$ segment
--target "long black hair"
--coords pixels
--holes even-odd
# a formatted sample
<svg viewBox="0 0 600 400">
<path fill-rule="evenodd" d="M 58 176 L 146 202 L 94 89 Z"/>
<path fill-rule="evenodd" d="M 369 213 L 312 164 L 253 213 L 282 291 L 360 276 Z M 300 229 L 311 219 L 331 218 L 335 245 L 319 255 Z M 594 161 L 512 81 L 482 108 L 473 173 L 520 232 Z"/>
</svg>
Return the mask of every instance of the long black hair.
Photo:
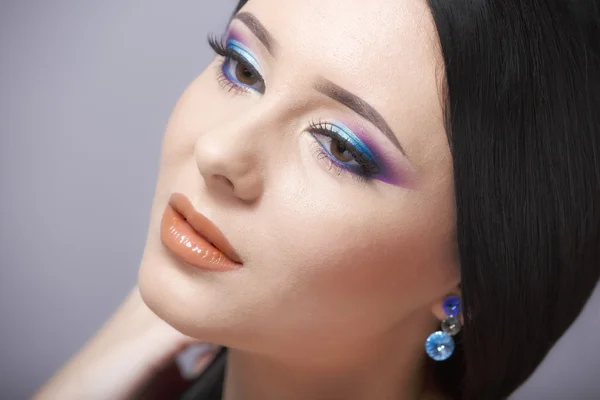
<svg viewBox="0 0 600 400">
<path fill-rule="evenodd" d="M 504 399 L 529 377 L 555 343 L 577 317 L 598 281 L 600 272 L 600 4 L 595 0 L 429 0 L 444 60 L 444 73 L 441 91 L 444 97 L 447 134 L 453 157 L 457 222 L 456 232 L 460 258 L 462 303 L 465 325 L 458 339 L 458 350 L 449 360 L 435 364 L 439 381 L 450 395 L 465 399 Z M 236 14 L 248 0 L 241 0 L 235 9 Z"/>
<path fill-rule="evenodd" d="M 453 157 L 457 213 L 457 236 L 461 266 L 461 288 L 465 326 L 462 333 L 462 361 L 451 366 L 464 375 L 460 381 L 464 398 L 489 399 L 506 397 L 530 375 L 579 314 L 598 281 L 600 272 L 600 3 L 594 0 L 571 1 L 567 0 L 457 1 L 429 0 L 445 63 L 446 126 Z"/>
</svg>

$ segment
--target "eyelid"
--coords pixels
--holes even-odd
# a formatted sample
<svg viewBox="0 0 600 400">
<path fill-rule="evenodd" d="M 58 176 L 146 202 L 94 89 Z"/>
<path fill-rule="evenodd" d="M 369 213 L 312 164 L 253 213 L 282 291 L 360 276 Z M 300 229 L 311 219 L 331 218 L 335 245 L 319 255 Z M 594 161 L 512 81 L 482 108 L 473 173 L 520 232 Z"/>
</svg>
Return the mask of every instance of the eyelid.
<svg viewBox="0 0 600 400">
<path fill-rule="evenodd" d="M 329 122 L 320 122 L 316 123 L 312 122 L 310 131 L 313 135 L 322 135 L 344 144 L 346 148 L 352 155 L 354 159 L 359 165 L 352 167 L 352 173 L 367 176 L 376 176 L 380 171 L 380 166 L 373 154 L 352 132 L 349 128 L 337 121 L 335 123 Z M 349 164 L 338 160 L 333 156 L 329 150 L 320 140 L 315 138 L 323 150 L 334 163 L 343 165 L 346 170 Z"/>
<path fill-rule="evenodd" d="M 375 157 L 369 148 L 358 138 L 354 132 L 339 121 L 333 121 L 335 122 L 326 123 L 332 131 L 336 132 L 339 135 L 353 147 L 370 160 L 375 162 Z"/>
<path fill-rule="evenodd" d="M 231 48 L 231 50 L 237 53 L 247 62 L 263 77 L 262 69 L 256 58 L 249 49 L 240 42 L 234 39 L 227 39 L 227 46 Z"/>
</svg>

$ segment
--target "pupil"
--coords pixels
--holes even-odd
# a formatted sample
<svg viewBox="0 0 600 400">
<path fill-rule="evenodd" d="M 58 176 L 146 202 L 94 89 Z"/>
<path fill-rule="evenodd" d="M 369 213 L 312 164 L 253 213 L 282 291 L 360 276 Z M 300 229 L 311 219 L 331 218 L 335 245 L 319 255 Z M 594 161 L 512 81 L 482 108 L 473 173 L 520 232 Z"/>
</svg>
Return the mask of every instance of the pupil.
<svg viewBox="0 0 600 400">
<path fill-rule="evenodd" d="M 347 162 L 352 160 L 352 156 L 350 154 L 346 155 L 343 154 L 347 151 L 347 149 L 343 143 L 335 140 L 331 143 L 333 143 L 333 147 L 332 151 L 333 155 L 341 161 Z"/>
<path fill-rule="evenodd" d="M 250 84 L 253 82 L 253 72 L 241 64 L 238 64 L 236 70 L 238 77 L 243 83 Z"/>
</svg>

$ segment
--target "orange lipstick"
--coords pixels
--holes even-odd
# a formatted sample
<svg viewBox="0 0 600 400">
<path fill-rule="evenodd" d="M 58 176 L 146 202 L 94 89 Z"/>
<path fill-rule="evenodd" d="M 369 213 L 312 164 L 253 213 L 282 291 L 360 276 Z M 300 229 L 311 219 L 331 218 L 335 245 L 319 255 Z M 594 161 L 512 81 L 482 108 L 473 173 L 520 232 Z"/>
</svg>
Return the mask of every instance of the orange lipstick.
<svg viewBox="0 0 600 400">
<path fill-rule="evenodd" d="M 173 193 L 162 216 L 161 225 L 161 240 L 175 257 L 188 264 L 198 268 L 214 271 L 226 271 L 242 267 L 242 262 L 229 242 L 215 224 L 206 217 L 195 210 L 190 200 L 184 195 L 180 193 Z"/>
</svg>

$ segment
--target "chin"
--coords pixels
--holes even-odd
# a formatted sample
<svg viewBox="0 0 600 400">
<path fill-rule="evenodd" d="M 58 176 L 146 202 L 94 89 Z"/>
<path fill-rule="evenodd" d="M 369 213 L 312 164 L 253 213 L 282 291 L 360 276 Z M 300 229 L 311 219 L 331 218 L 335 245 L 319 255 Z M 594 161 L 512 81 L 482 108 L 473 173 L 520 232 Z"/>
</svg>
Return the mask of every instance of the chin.
<svg viewBox="0 0 600 400">
<path fill-rule="evenodd" d="M 227 345 L 232 338 L 228 338 L 236 331 L 232 326 L 238 325 L 236 307 L 226 295 L 228 286 L 219 273 L 215 274 L 185 265 L 171 256 L 158 239 L 156 244 L 152 243 L 147 244 L 138 273 L 138 284 L 143 301 L 155 314 L 174 328 L 186 335 L 202 341 Z"/>
<path fill-rule="evenodd" d="M 179 331 L 186 335 L 203 340 L 207 340 L 205 336 L 208 335 L 207 328 L 212 325 L 210 314 L 214 313 L 216 304 L 218 300 L 211 296 L 210 281 L 194 275 L 195 271 L 186 271 L 184 266 L 178 265 L 177 260 L 172 259 L 159 242 L 159 248 L 146 248 L 138 273 L 138 284 L 143 301 L 155 314 Z M 207 326 L 201 326 L 198 321 L 205 321 Z"/>
</svg>

